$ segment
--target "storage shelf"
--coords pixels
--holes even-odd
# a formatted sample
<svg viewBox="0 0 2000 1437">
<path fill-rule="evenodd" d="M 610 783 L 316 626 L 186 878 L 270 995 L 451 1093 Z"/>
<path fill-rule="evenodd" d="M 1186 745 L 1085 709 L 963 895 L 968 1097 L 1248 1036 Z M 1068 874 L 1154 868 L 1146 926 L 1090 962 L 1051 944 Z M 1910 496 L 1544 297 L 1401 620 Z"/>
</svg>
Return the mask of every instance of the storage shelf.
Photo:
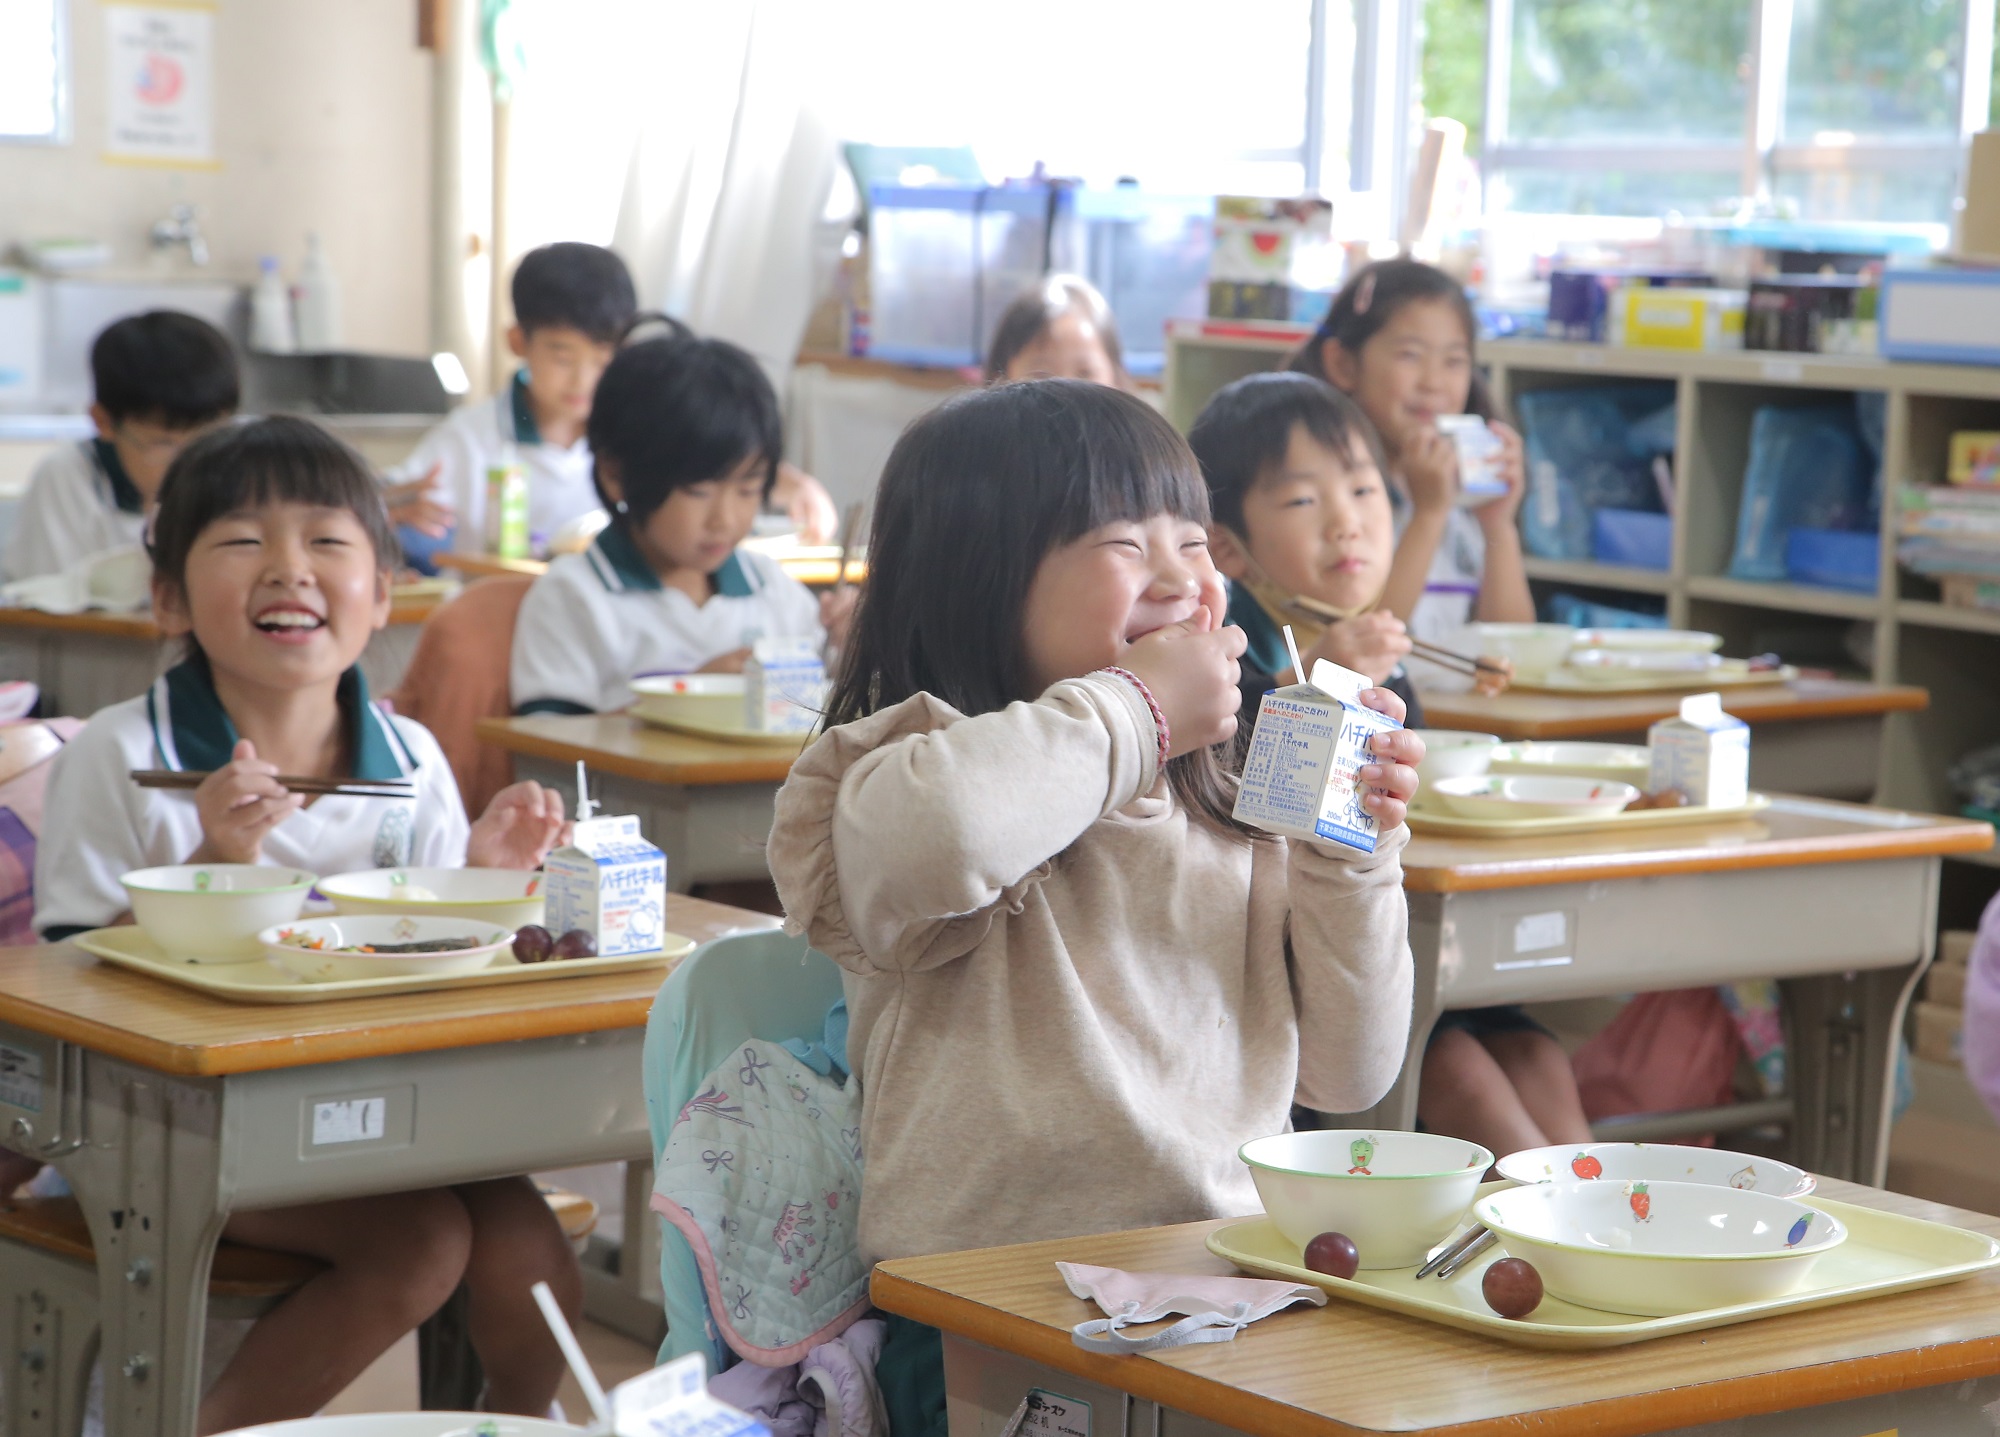
<svg viewBox="0 0 2000 1437">
<path fill-rule="evenodd" d="M 1580 560 L 1556 560 L 1527 556 L 1524 560 L 1525 571 L 1530 579 L 1565 583 L 1600 588 L 1661 595 L 1671 593 L 1674 579 L 1669 571 Z"/>
<path fill-rule="evenodd" d="M 1981 633 L 2000 635 L 2000 612 L 1924 601 L 1904 600 L 1896 605 L 1897 618 L 1903 623 Z"/>
<path fill-rule="evenodd" d="M 1513 371 L 1582 374 L 1600 373 L 1614 376 L 1669 379 L 1681 376 L 1756 386 L 1794 386 L 1811 389 L 1890 390 L 1927 395 L 2000 398 L 2000 371 L 1986 367 L 1899 363 L 1877 357 L 1734 350 L 1682 351 L 1613 347 L 1606 345 L 1529 340 L 1504 340 L 1482 343 L 1478 352 L 1481 360 Z"/>
<path fill-rule="evenodd" d="M 1720 576 L 1690 576 L 1686 581 L 1687 593 L 1693 598 L 1734 603 L 1768 609 L 1868 620 L 1880 618 L 1883 607 L 1879 599 L 1842 590 L 1790 583 L 1749 581 Z"/>
</svg>

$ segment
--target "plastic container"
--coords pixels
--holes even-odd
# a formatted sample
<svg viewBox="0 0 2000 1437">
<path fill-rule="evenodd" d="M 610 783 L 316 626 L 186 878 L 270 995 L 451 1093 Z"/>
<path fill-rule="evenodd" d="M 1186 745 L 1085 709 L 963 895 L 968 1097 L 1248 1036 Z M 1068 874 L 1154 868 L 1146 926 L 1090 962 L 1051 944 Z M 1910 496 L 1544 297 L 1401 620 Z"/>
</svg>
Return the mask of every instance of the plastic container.
<svg viewBox="0 0 2000 1437">
<path fill-rule="evenodd" d="M 296 352 L 298 347 L 290 292 L 279 273 L 279 261 L 271 255 L 260 258 L 260 276 L 251 296 L 250 348 L 264 353 L 285 354 Z"/>
<path fill-rule="evenodd" d="M 869 282 L 869 355 L 892 362 L 921 365 L 962 366 L 978 362 L 978 211 L 981 189 L 963 186 L 877 186 L 870 189 Z"/>
<path fill-rule="evenodd" d="M 306 353 L 325 353 L 339 349 L 342 343 L 341 296 L 339 283 L 326 256 L 318 233 L 308 233 L 305 260 L 300 271 L 295 300 L 295 317 L 298 351 Z"/>
<path fill-rule="evenodd" d="M 1670 569 L 1673 519 L 1667 514 L 1615 508 L 1602 508 L 1594 511 L 1592 527 L 1592 557 L 1599 562 L 1662 571 Z"/>
<path fill-rule="evenodd" d="M 1792 582 L 1870 594 L 1876 593 L 1879 585 L 1880 539 L 1874 532 L 1795 528 L 1788 531 L 1785 552 L 1786 575 Z"/>
<path fill-rule="evenodd" d="M 971 363 L 982 363 L 1004 309 L 1020 294 L 1036 284 L 1051 268 L 1052 223 L 1069 210 L 1070 190 L 1042 184 L 1018 184 L 987 188 L 978 197 L 976 213 L 977 255 L 976 282 L 976 339 Z"/>
<path fill-rule="evenodd" d="M 1071 214 L 1058 218 L 1055 265 L 1082 272 L 1104 295 L 1118 322 L 1127 370 L 1136 375 L 1157 375 L 1165 369 L 1164 333 L 1170 319 L 1198 319 L 1206 315 L 1208 269 L 1213 248 L 1212 197 L 1153 194 L 1130 186 L 1076 190 Z"/>
</svg>

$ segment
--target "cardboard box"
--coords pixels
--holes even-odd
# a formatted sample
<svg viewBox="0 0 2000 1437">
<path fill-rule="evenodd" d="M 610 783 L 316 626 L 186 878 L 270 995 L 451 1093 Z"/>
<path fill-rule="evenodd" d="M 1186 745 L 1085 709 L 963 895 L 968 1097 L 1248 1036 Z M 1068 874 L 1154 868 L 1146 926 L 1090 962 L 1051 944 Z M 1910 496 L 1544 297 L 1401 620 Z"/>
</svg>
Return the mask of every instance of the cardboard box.
<svg viewBox="0 0 2000 1437">
<path fill-rule="evenodd" d="M 1963 206 L 1957 217 L 1956 251 L 1967 256 L 2000 257 L 2000 131 L 1986 130 L 1974 134 L 1970 144 L 1965 171 Z"/>
<path fill-rule="evenodd" d="M 1969 969 L 1963 966 L 1952 964 L 1934 964 L 1927 972 L 1923 994 L 1924 1000 L 1934 1004 L 1956 1008 L 1962 1008 Z"/>
<path fill-rule="evenodd" d="M 745 663 L 745 727 L 756 732 L 810 734 L 824 712 L 829 685 L 817 640 L 809 638 L 761 639 L 752 644 L 752 657 Z"/>
<path fill-rule="evenodd" d="M 1980 485 L 1991 486 L 2000 483 L 2000 432 L 1966 430 L 1954 432 L 1950 437 L 1947 476 L 1949 483 L 1956 485 Z"/>
<path fill-rule="evenodd" d="M 1949 930 L 1940 933 L 1936 955 L 1936 962 L 1942 965 L 1953 965 L 1964 967 L 1969 964 L 1971 952 L 1977 937 L 1976 932 L 1964 930 Z"/>
<path fill-rule="evenodd" d="M 1378 821 L 1361 806 L 1357 769 L 1372 760 L 1367 745 L 1374 734 L 1402 726 L 1358 702 L 1357 694 L 1372 683 L 1363 676 L 1323 660 L 1314 663 L 1310 681 L 1266 693 L 1244 766 L 1234 817 L 1239 821 L 1269 832 L 1373 852 L 1378 838 Z"/>
<path fill-rule="evenodd" d="M 637 816 L 623 815 L 581 819 L 574 824 L 571 844 L 552 853 L 545 862 L 546 921 L 550 932 L 559 935 L 580 928 L 594 935 L 598 956 L 624 956 L 657 952 L 663 945 L 666 873 L 666 855 L 642 836 Z"/>
<path fill-rule="evenodd" d="M 1616 291 L 1607 314 L 1608 341 L 1615 346 L 1685 350 L 1725 350 L 1742 348 L 1747 292 L 1735 290 L 1628 286 Z"/>
<path fill-rule="evenodd" d="M 1958 1008 L 1927 1001 L 1919 1001 L 1913 1005 L 1914 1023 L 1913 1050 L 1916 1056 L 1932 1062 L 1958 1064 L 1962 1061 L 1961 1045 L 1964 1013 Z"/>
<path fill-rule="evenodd" d="M 1719 691 L 1687 696 L 1681 701 L 1679 716 L 1653 724 L 1648 735 L 1651 765 L 1647 791 L 1656 793 L 1675 788 L 1685 794 L 1692 805 L 1731 808 L 1747 802 L 1747 778 L 1750 736 L 1746 722 L 1722 711 Z"/>
</svg>

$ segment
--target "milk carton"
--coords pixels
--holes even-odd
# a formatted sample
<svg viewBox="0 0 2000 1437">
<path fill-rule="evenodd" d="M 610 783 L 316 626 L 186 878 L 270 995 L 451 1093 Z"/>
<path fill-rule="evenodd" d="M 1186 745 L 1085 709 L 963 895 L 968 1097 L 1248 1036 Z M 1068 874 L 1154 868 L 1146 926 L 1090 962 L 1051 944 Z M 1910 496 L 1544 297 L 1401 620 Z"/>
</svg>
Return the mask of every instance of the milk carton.
<svg viewBox="0 0 2000 1437">
<path fill-rule="evenodd" d="M 1656 722 L 1649 731 L 1650 771 L 1648 790 L 1654 793 L 1676 788 L 1686 795 L 1691 805 L 1732 808 L 1746 803 L 1750 729 L 1744 721 L 1721 710 L 1721 694 L 1712 692 L 1683 698 L 1678 716 Z"/>
<path fill-rule="evenodd" d="M 1477 507 L 1505 495 L 1508 486 L 1499 473 L 1505 446 L 1498 435 L 1477 414 L 1439 415 L 1435 423 L 1440 432 L 1453 441 L 1458 461 L 1460 488 L 1458 503 L 1464 507 Z"/>
<path fill-rule="evenodd" d="M 623 956 L 656 952 L 663 944 L 666 872 L 665 854 L 642 836 L 636 815 L 581 818 L 573 826 L 573 841 L 550 855 L 545 864 L 546 925 L 555 936 L 579 928 L 594 934 L 598 956 Z"/>
<path fill-rule="evenodd" d="M 752 647 L 752 655 L 745 665 L 745 727 L 756 732 L 807 734 L 813 729 L 825 707 L 828 681 L 817 640 L 811 638 L 759 639 Z"/>
<path fill-rule="evenodd" d="M 1361 675 L 1321 659 L 1312 668 L 1311 681 L 1266 693 L 1244 766 L 1234 817 L 1239 821 L 1267 831 L 1374 852 L 1378 834 L 1377 820 L 1362 807 L 1357 770 L 1374 759 L 1367 745 L 1374 734 L 1401 727 L 1394 719 L 1360 705 L 1357 693 L 1371 682 Z"/>
<path fill-rule="evenodd" d="M 608 1395 L 613 1437 L 770 1437 L 770 1429 L 758 1419 L 709 1395 L 707 1388 L 706 1358 L 696 1351 L 619 1384 Z"/>
</svg>

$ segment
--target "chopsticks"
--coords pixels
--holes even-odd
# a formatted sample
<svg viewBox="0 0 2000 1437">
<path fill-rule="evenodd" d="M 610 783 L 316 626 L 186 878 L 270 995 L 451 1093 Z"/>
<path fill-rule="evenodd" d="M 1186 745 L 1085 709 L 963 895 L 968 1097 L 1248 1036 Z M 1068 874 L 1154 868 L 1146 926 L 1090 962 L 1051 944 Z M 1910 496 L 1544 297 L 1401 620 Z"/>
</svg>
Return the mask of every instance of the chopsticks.
<svg viewBox="0 0 2000 1437">
<path fill-rule="evenodd" d="M 865 505 L 858 502 L 849 506 L 844 515 L 841 529 L 839 566 L 835 586 L 836 593 L 849 587 L 848 570 L 859 533 Z"/>
<path fill-rule="evenodd" d="M 415 797 L 413 782 L 391 780 L 343 780 L 279 775 L 275 781 L 290 791 L 314 796 L 335 795 L 378 798 L 410 799 Z M 147 769 L 131 771 L 130 776 L 139 787 L 152 789 L 189 790 L 197 788 L 212 775 L 208 772 Z"/>
<path fill-rule="evenodd" d="M 1502 678 L 1512 678 L 1511 670 L 1503 664 L 1483 658 L 1474 658 L 1411 636 L 1412 652 L 1437 665 L 1468 676 L 1489 675 Z"/>
</svg>

